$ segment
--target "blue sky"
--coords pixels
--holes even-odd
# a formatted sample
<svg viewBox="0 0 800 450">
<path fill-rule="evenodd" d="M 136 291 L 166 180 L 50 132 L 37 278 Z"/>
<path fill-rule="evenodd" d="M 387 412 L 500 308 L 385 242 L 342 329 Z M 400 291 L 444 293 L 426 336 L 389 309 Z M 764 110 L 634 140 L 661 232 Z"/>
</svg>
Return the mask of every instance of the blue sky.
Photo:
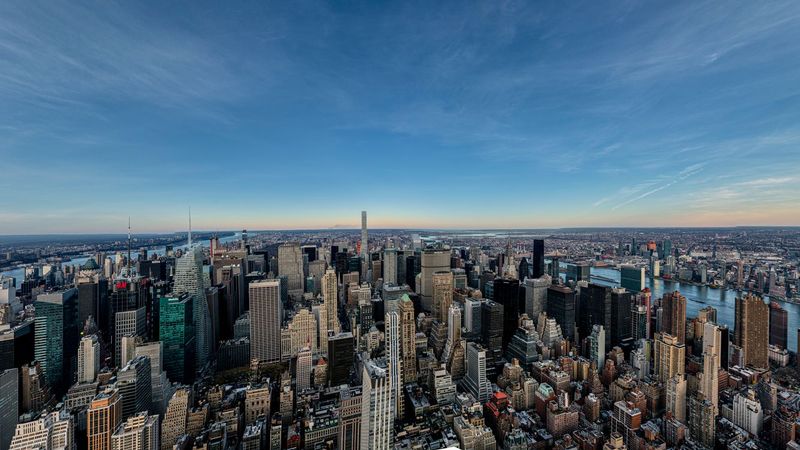
<svg viewBox="0 0 800 450">
<path fill-rule="evenodd" d="M 196 229 L 322 228 L 359 225 L 360 209 L 368 209 L 372 227 L 496 227 L 800 224 L 800 4 L 794 1 L 754 2 L 394 2 L 46 2 L 0 1 L 0 187 L 6 198 L 0 212 L 0 233 L 79 232 L 120 232 L 131 215 L 138 231 L 171 231 L 184 228 L 190 204 Z"/>
</svg>

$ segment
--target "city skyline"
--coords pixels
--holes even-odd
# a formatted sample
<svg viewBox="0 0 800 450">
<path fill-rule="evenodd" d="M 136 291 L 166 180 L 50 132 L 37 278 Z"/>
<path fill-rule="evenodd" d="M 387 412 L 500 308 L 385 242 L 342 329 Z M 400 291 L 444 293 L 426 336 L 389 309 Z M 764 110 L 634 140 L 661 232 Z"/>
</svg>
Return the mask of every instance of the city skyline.
<svg viewBox="0 0 800 450">
<path fill-rule="evenodd" d="M 0 5 L 0 58 L 6 62 L 0 82 L 0 151 L 4 167 L 0 189 L 14 194 L 0 213 L 0 234 L 116 232 L 133 215 L 137 232 L 167 232 L 185 229 L 185 209 L 192 205 L 196 229 L 295 229 L 358 228 L 358 210 L 368 210 L 374 228 L 501 228 L 800 225 L 800 211 L 786 206 L 800 198 L 797 76 L 800 72 L 800 10 L 792 1 L 730 6 L 711 2 L 600 5 L 588 3 L 569 9 L 548 5 L 493 3 L 458 9 L 453 3 L 388 5 L 246 4 L 231 9 L 211 3 L 95 5 L 78 2 L 67 7 L 12 1 Z"/>
</svg>

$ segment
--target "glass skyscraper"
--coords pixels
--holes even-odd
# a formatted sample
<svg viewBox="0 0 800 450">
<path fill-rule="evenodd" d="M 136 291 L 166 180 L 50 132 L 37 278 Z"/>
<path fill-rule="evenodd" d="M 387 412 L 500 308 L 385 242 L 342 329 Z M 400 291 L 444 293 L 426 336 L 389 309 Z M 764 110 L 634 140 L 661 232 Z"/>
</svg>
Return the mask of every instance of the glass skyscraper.
<svg viewBox="0 0 800 450">
<path fill-rule="evenodd" d="M 169 379 L 186 384 L 193 382 L 195 369 L 195 350 L 196 352 L 193 301 L 193 297 L 188 292 L 176 297 L 161 297 L 160 302 L 160 324 L 159 335 L 163 345 L 164 360 L 163 365 Z"/>
</svg>

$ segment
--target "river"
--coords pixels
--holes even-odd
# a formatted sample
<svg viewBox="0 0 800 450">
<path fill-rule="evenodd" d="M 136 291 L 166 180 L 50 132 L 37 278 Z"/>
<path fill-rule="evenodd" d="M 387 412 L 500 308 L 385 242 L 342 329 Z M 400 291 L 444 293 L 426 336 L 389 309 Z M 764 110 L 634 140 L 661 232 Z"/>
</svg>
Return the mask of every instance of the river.
<svg viewBox="0 0 800 450">
<path fill-rule="evenodd" d="M 715 289 L 703 286 L 681 283 L 679 281 L 659 279 L 651 279 L 647 277 L 646 282 L 647 287 L 651 289 L 653 299 L 660 298 L 664 292 L 679 291 L 687 300 L 686 314 L 687 318 L 696 317 L 699 310 L 709 305 L 716 309 L 718 322 L 727 326 L 732 331 L 734 330 L 735 312 L 735 300 L 739 294 L 736 290 L 723 288 Z M 797 330 L 800 326 L 800 305 L 775 299 L 788 313 L 788 337 L 787 346 L 790 351 L 797 351 Z M 598 268 L 593 267 L 590 274 L 620 280 L 620 272 L 612 268 Z M 592 282 L 604 285 L 619 285 L 602 280 L 596 279 Z"/>
</svg>

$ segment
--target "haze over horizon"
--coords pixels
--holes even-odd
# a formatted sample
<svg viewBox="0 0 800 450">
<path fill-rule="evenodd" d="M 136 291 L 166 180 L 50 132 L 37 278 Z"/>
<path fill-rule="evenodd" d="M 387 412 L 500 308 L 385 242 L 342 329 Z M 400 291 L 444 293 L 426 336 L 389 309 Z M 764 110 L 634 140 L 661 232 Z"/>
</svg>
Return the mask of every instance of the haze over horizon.
<svg viewBox="0 0 800 450">
<path fill-rule="evenodd" d="M 286 5 L 251 2 L 232 8 L 211 2 L 141 3 L 45 2 L 12 0 L 0 4 L 0 189 L 12 195 L 0 211 L 0 234 L 125 232 L 129 215 L 136 233 L 185 230 L 187 210 L 191 204 L 195 229 L 318 229 L 359 226 L 359 211 L 368 210 L 370 228 L 528 228 L 800 225 L 800 126 L 800 7 L 792 1 L 732 5 L 713 2 L 577 4 L 474 3 L 326 4 L 295 2 Z"/>
</svg>

